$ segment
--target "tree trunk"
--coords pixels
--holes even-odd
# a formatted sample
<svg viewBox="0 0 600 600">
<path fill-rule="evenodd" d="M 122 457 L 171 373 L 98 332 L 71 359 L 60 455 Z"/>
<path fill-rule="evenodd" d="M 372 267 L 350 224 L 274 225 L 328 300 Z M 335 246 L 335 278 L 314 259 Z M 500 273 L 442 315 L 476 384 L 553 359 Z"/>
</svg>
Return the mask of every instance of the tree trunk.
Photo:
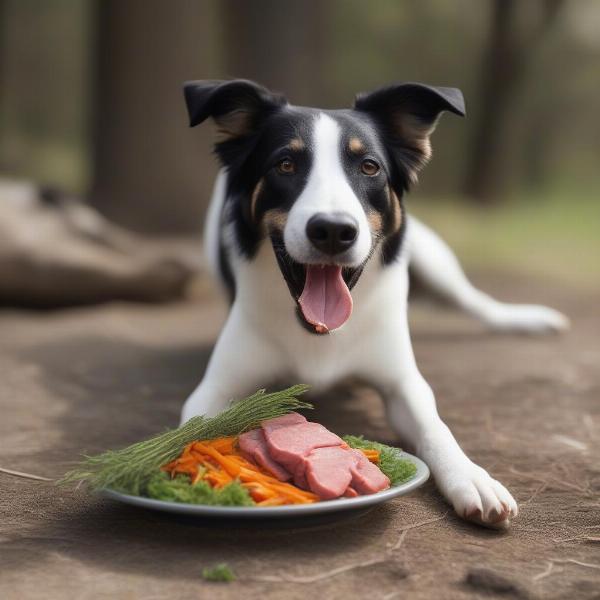
<svg viewBox="0 0 600 600">
<path fill-rule="evenodd" d="M 117 222 L 137 230 L 160 232 L 198 231 L 209 196 L 216 165 L 210 154 L 210 136 L 189 129 L 182 91 L 182 81 L 214 76 L 214 38 L 216 30 L 212 2 L 165 2 L 161 0 L 98 0 L 97 5 L 97 60 L 94 135 L 95 169 L 92 202 L 105 214 Z"/>
<path fill-rule="evenodd" d="M 496 203 L 505 194 L 507 177 L 505 169 L 505 158 L 510 149 L 508 137 L 510 119 L 514 106 L 518 99 L 518 91 L 533 57 L 537 45 L 556 19 L 562 0 L 541 0 L 542 16 L 537 26 L 528 32 L 524 40 L 519 39 L 516 32 L 517 12 L 520 6 L 519 0 L 493 0 L 490 24 L 489 43 L 484 53 L 478 104 L 480 108 L 469 153 L 464 188 L 465 193 L 480 204 Z"/>
<path fill-rule="evenodd" d="M 484 54 L 479 97 L 480 108 L 479 117 L 475 127 L 465 185 L 465 193 L 480 203 L 488 203 L 498 198 L 502 192 L 502 156 L 504 144 L 503 133 L 505 123 L 512 107 L 512 103 L 522 68 L 514 34 L 514 19 L 517 0 L 494 0 L 490 26 L 489 42 Z"/>
<path fill-rule="evenodd" d="M 72 3 L 64 0 L 42 3 L 19 0 L 0 0 L 0 168 L 8 175 L 62 188 L 74 193 L 81 193 L 87 186 L 86 174 L 88 163 L 86 126 L 88 118 L 88 75 L 90 68 L 88 37 L 90 26 L 90 8 L 87 2 Z"/>
<path fill-rule="evenodd" d="M 321 105 L 326 101 L 325 69 L 326 43 L 328 26 L 327 3 L 319 0 L 290 0 L 286 2 L 275 0 L 225 0 L 221 2 L 224 25 L 224 48 L 228 73 L 232 76 L 253 79 L 264 85 L 284 94 L 295 104 Z"/>
</svg>

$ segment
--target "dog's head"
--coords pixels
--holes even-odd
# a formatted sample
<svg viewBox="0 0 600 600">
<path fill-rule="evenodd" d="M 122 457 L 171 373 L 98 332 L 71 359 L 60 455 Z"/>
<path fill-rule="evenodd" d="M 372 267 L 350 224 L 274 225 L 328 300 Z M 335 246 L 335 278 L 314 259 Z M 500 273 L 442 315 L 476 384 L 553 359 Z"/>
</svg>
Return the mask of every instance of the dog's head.
<svg viewBox="0 0 600 600">
<path fill-rule="evenodd" d="M 305 324 L 315 333 L 325 333 L 339 327 L 349 318 L 352 308 L 351 289 L 356 283 L 366 263 L 379 247 L 384 263 L 395 258 L 402 239 L 404 220 L 402 197 L 431 155 L 430 138 L 442 110 L 464 116 L 464 102 L 460 90 L 413 83 L 397 84 L 357 97 L 353 108 L 348 110 L 322 110 L 292 106 L 284 98 L 250 81 L 193 81 L 185 84 L 184 91 L 192 127 L 212 116 L 222 137 L 216 144 L 216 152 L 228 173 L 227 216 L 235 226 L 236 236 L 242 254 L 251 259 L 263 239 L 270 239 L 280 268 Z"/>
</svg>

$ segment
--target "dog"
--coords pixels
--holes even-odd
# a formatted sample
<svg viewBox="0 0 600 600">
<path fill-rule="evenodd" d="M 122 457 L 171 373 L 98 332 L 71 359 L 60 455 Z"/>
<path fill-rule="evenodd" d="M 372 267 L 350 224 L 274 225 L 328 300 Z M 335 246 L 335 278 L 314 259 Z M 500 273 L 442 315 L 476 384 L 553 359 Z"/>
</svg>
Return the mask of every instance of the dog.
<svg viewBox="0 0 600 600">
<path fill-rule="evenodd" d="M 404 197 L 431 156 L 430 137 L 442 112 L 465 116 L 464 96 L 458 89 L 403 82 L 357 96 L 352 109 L 322 110 L 291 105 L 284 97 L 248 80 L 186 82 L 183 90 L 192 127 L 212 117 L 220 135 L 214 149 L 222 167 L 217 178 L 205 225 L 205 253 L 208 264 L 231 298 L 231 308 L 200 384 L 183 405 L 181 423 L 196 415 L 214 415 L 227 407 L 230 399 L 242 397 L 282 376 L 323 389 L 351 375 L 371 383 L 384 399 L 388 421 L 406 448 L 427 462 L 440 491 L 461 517 L 489 527 L 504 528 L 519 512 L 510 491 L 467 457 L 438 413 L 432 390 L 420 373 L 413 354 L 407 317 L 409 268 L 424 286 L 496 330 L 513 330 L 533 333 L 562 330 L 569 325 L 565 316 L 544 306 L 505 304 L 490 297 L 470 284 L 451 250 L 431 229 L 405 212 Z"/>
</svg>

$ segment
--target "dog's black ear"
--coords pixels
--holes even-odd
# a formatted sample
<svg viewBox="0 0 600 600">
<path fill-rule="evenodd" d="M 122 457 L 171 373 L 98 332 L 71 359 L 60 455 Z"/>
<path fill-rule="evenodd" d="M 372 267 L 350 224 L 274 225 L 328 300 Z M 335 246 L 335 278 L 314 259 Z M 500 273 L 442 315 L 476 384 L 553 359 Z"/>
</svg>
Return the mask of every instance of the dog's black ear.
<svg viewBox="0 0 600 600">
<path fill-rule="evenodd" d="M 273 93 L 256 83 L 246 80 L 212 81 L 203 81 L 189 81 L 184 84 L 184 93 L 191 127 L 198 125 L 211 116 L 214 119 L 220 132 L 227 138 L 235 138 L 250 135 L 255 132 L 262 119 L 288 102 L 284 97 Z"/>
<path fill-rule="evenodd" d="M 382 88 L 370 93 L 358 94 L 353 109 L 370 114 L 381 128 L 387 144 L 400 167 L 406 174 L 409 182 L 414 182 L 418 171 L 425 165 L 431 156 L 430 136 L 434 130 L 441 112 L 448 111 L 465 117 L 465 105 L 462 93 L 458 88 L 435 87 L 418 83 L 401 83 Z"/>
</svg>

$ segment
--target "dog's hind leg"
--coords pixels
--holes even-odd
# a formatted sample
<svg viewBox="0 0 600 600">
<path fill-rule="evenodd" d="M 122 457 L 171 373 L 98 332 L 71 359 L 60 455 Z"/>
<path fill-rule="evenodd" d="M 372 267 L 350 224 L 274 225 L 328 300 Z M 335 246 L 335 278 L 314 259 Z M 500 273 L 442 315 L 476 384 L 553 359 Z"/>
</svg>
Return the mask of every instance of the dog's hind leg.
<svg viewBox="0 0 600 600">
<path fill-rule="evenodd" d="M 503 303 L 475 288 L 467 278 L 453 252 L 443 240 L 429 228 L 411 215 L 407 224 L 407 245 L 411 272 L 419 282 L 424 284 L 427 289 L 480 320 L 493 329 L 497 330 L 542 333 L 567 329 L 569 325 L 568 319 L 557 311 L 547 307 L 538 305 Z"/>
</svg>

